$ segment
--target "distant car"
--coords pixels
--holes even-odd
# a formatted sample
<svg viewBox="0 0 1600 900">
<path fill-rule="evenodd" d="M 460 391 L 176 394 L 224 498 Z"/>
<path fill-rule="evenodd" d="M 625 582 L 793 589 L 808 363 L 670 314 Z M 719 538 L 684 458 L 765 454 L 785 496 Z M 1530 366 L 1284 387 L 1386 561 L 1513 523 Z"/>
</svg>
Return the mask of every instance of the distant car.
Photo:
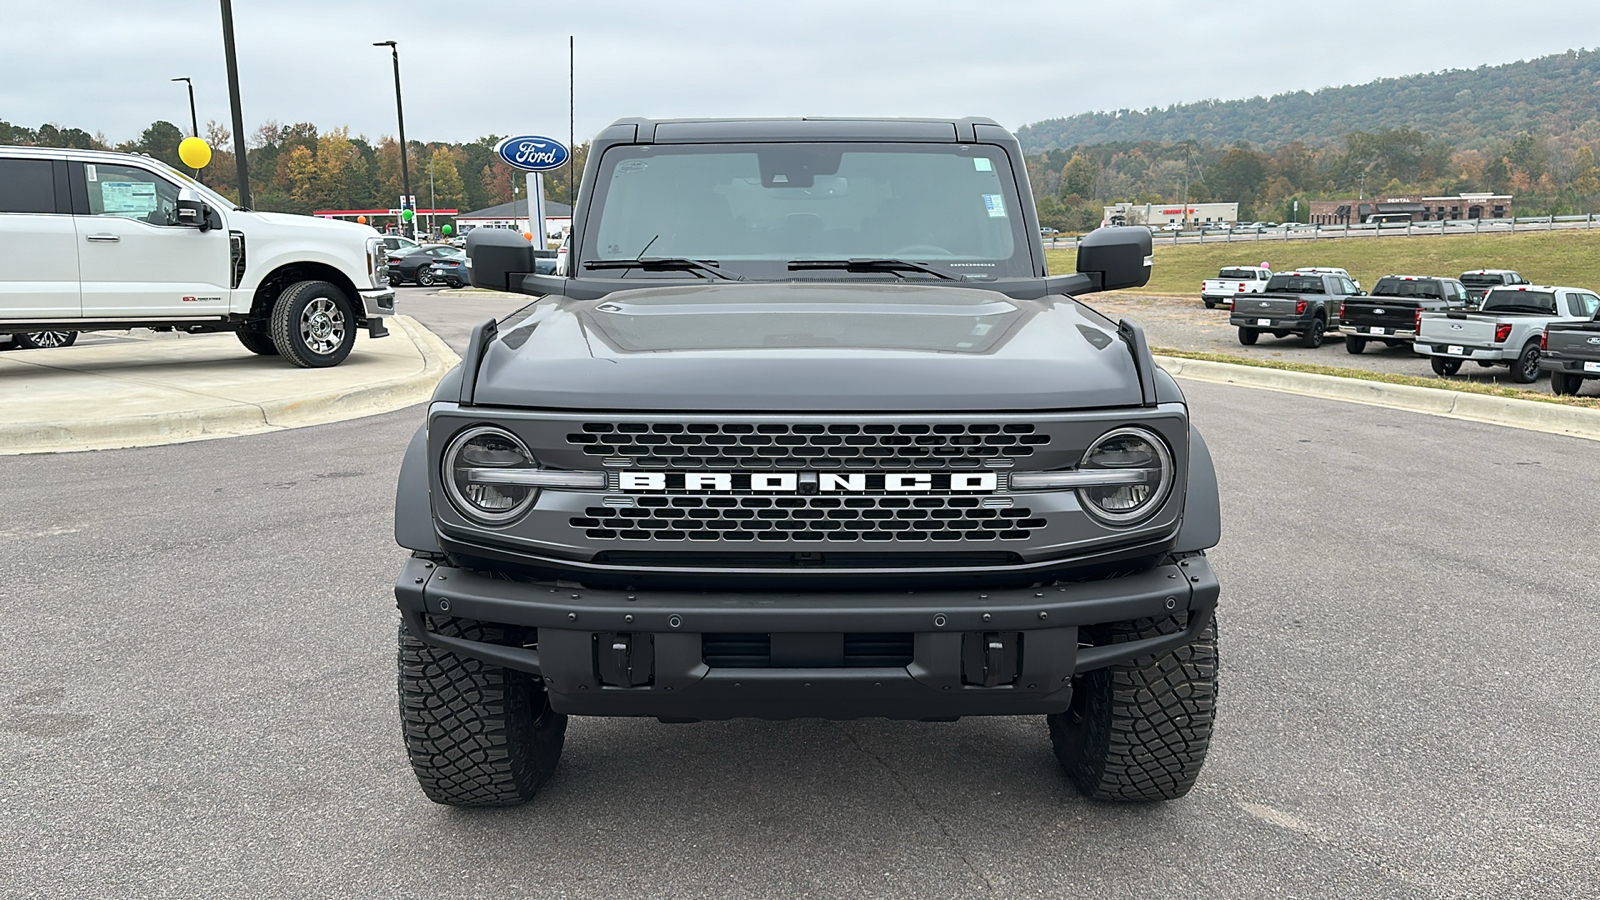
<svg viewBox="0 0 1600 900">
<path fill-rule="evenodd" d="M 1333 275 L 1348 279 L 1351 281 L 1358 290 L 1362 287 L 1360 281 L 1352 277 L 1346 269 L 1337 267 L 1322 267 L 1312 266 L 1310 267 L 1298 267 L 1294 271 L 1302 273 L 1309 273 Z"/>
<path fill-rule="evenodd" d="M 430 265 L 429 283 L 435 283 L 442 282 L 451 288 L 459 288 L 470 283 L 470 273 L 467 266 L 466 257 L 457 258 L 446 258 L 435 261 Z"/>
<path fill-rule="evenodd" d="M 9 334 L 0 334 L 0 350 L 19 349 L 45 349 L 71 346 L 77 339 L 78 331 L 42 331 L 36 332 Z"/>
<path fill-rule="evenodd" d="M 1042 226 L 1040 229 L 1041 236 L 1053 236 L 1059 234 L 1059 230 L 1051 227 L 1046 227 Z"/>
<path fill-rule="evenodd" d="M 392 255 L 398 252 L 411 250 L 420 246 L 417 241 L 399 235 L 385 234 L 379 236 L 378 240 L 385 251 Z"/>
<path fill-rule="evenodd" d="M 464 252 L 448 245 L 422 245 L 408 252 L 388 256 L 389 277 L 390 283 L 396 286 L 409 282 L 413 282 L 421 286 L 430 286 L 434 283 L 431 267 L 434 262 L 447 258 L 464 258 Z"/>
</svg>

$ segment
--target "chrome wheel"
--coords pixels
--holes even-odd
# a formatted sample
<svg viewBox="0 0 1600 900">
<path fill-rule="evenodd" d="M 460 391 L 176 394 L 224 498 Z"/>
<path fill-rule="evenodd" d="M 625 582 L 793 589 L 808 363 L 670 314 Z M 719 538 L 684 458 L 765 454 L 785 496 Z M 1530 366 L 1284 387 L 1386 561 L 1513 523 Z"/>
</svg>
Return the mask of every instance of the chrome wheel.
<svg viewBox="0 0 1600 900">
<path fill-rule="evenodd" d="M 344 314 L 331 298 L 319 297 L 308 302 L 300 315 L 299 330 L 303 345 L 312 352 L 325 355 L 334 352 L 344 341 L 347 326 Z"/>
<path fill-rule="evenodd" d="M 51 348 L 64 346 L 68 343 L 72 332 L 58 331 L 31 332 L 26 337 L 39 348 Z"/>
</svg>

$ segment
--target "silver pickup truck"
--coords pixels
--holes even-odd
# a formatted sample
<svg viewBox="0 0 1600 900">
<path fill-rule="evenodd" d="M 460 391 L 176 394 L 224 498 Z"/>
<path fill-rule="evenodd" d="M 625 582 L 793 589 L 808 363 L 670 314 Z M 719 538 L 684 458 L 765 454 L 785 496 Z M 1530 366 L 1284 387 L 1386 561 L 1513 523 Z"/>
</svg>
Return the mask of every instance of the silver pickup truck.
<svg viewBox="0 0 1600 900">
<path fill-rule="evenodd" d="M 1541 346 L 1540 368 L 1551 373 L 1552 391 L 1557 395 L 1576 395 L 1587 378 L 1600 379 L 1600 301 L 1592 294 L 1585 293 L 1580 296 L 1586 307 L 1596 313 L 1587 321 L 1553 323 L 1545 329 Z"/>
<path fill-rule="evenodd" d="M 1478 311 L 1418 312 L 1418 337 L 1412 348 L 1419 354 L 1430 357 L 1433 371 L 1439 375 L 1455 375 L 1467 359 L 1485 367 L 1500 365 L 1509 366 L 1511 381 L 1525 384 L 1535 382 L 1540 372 L 1541 344 L 1546 326 L 1553 323 L 1589 320 L 1600 306 L 1600 298 L 1590 291 L 1572 287 L 1527 285 L 1490 290 Z"/>
</svg>

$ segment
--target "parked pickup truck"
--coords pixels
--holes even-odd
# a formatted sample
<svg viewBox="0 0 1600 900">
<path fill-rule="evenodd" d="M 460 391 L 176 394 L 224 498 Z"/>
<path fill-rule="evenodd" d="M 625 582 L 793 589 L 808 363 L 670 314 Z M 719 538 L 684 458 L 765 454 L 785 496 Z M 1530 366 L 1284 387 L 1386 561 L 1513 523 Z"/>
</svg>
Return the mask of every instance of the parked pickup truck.
<svg viewBox="0 0 1600 900">
<path fill-rule="evenodd" d="M 372 228 L 354 223 L 244 209 L 178 171 L 146 156 L 86 150 L 0 146 L 0 246 L 6 250 L 6 273 L 0 277 L 0 333 L 21 335 L 24 345 L 32 335 L 145 328 L 188 333 L 234 332 L 246 350 L 300 367 L 329 367 L 345 360 L 363 328 L 372 338 L 387 335 L 382 318 L 394 314 L 394 290 L 389 286 L 382 241 Z"/>
<path fill-rule="evenodd" d="M 1540 368 L 1551 373 L 1552 389 L 1556 395 L 1576 395 L 1585 379 L 1600 378 L 1600 300 L 1593 293 L 1581 292 L 1578 299 L 1592 315 L 1588 321 L 1553 323 L 1546 327 L 1541 345 Z"/>
<path fill-rule="evenodd" d="M 1339 329 L 1343 333 L 1347 352 L 1361 354 L 1369 341 L 1381 341 L 1389 347 L 1398 347 L 1410 343 L 1416 336 L 1416 315 L 1419 310 L 1435 311 L 1467 308 L 1466 292 L 1462 283 L 1454 279 L 1420 276 L 1389 275 L 1379 279 L 1370 295 L 1349 300 L 1344 307 Z"/>
<path fill-rule="evenodd" d="M 1480 304 L 1488 292 L 1496 287 L 1526 285 L 1528 281 L 1516 271 L 1500 269 L 1481 269 L 1462 273 L 1460 279 L 1468 293 L 1469 305 L 1476 307 Z"/>
<path fill-rule="evenodd" d="M 1222 303 L 1231 303 L 1236 294 L 1261 293 L 1273 273 L 1265 266 L 1241 266 L 1221 269 L 1217 278 L 1203 280 L 1201 298 L 1207 308 L 1211 309 Z"/>
<path fill-rule="evenodd" d="M 1525 384 L 1535 382 L 1540 371 L 1541 343 L 1546 327 L 1554 323 L 1589 320 L 1600 303 L 1593 293 L 1579 288 L 1552 286 L 1523 286 L 1491 290 L 1477 311 L 1417 312 L 1417 339 L 1413 346 L 1417 353 L 1430 357 L 1435 374 L 1456 375 L 1464 361 L 1471 360 L 1482 366 L 1508 365 L 1512 381 Z"/>
<path fill-rule="evenodd" d="M 1292 272 L 1276 274 L 1270 278 L 1263 293 L 1242 298 L 1234 304 L 1229 324 L 1237 326 L 1240 344 L 1254 345 L 1261 333 L 1268 332 L 1279 338 L 1298 333 L 1302 347 L 1315 348 L 1322 346 L 1326 331 L 1339 327 L 1343 303 L 1349 298 L 1362 295 L 1350 278 L 1339 275 Z"/>
</svg>

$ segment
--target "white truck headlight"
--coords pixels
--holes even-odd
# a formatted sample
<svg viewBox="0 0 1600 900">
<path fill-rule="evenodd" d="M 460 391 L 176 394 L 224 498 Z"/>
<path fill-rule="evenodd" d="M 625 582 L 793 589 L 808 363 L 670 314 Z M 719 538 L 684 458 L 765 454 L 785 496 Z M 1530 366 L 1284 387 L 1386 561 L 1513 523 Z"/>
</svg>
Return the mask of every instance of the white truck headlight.
<svg viewBox="0 0 1600 900">
<path fill-rule="evenodd" d="M 1094 518 L 1108 525 L 1126 526 L 1138 523 L 1159 509 L 1169 494 L 1174 480 L 1173 456 L 1163 440 L 1153 432 L 1142 427 L 1117 427 L 1092 442 L 1076 469 L 1050 472 L 1021 472 L 1012 474 L 1009 483 L 1012 490 L 1075 490 L 1084 509 Z"/>
<path fill-rule="evenodd" d="M 540 489 L 605 490 L 607 482 L 606 472 L 551 470 L 543 469 L 517 436 L 504 429 L 492 426 L 474 426 L 458 434 L 446 448 L 442 461 L 442 480 L 452 503 L 463 516 L 483 525 L 504 525 L 516 520 L 532 508 Z"/>
</svg>

